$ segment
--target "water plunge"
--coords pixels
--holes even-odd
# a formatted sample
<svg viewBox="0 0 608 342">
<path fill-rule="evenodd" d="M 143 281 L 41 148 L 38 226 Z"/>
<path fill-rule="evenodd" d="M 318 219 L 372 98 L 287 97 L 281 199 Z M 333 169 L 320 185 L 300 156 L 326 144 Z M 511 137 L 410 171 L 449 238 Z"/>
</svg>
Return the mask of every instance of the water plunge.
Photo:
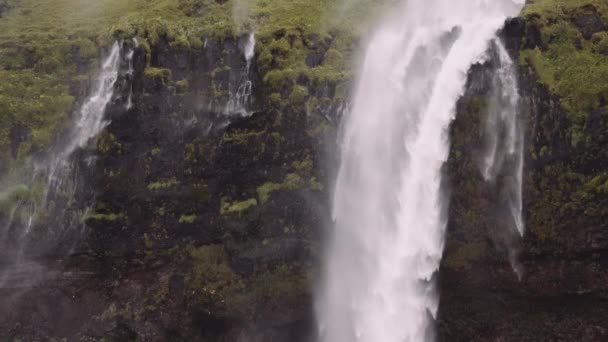
<svg viewBox="0 0 608 342">
<path fill-rule="evenodd" d="M 321 340 L 331 342 L 363 341 L 384 342 L 422 341 L 433 339 L 432 324 L 438 308 L 438 299 L 433 280 L 442 256 L 446 222 L 444 213 L 448 201 L 442 192 L 442 168 L 449 154 L 448 128 L 455 115 L 455 105 L 464 90 L 468 71 L 472 64 L 483 60 L 490 43 L 507 17 L 517 14 L 524 3 L 507 0 L 411 0 L 403 3 L 396 12 L 399 16 L 386 19 L 369 41 L 351 110 L 344 119 L 341 141 L 341 163 L 335 190 L 333 211 L 335 226 L 326 257 L 323 281 L 317 307 Z"/>
</svg>

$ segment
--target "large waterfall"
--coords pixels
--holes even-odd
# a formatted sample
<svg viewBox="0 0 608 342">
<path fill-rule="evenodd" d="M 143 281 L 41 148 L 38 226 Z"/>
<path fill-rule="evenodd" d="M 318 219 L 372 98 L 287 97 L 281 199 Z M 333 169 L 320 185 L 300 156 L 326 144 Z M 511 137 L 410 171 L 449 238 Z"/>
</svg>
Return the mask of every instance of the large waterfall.
<svg viewBox="0 0 608 342">
<path fill-rule="evenodd" d="M 335 229 L 327 251 L 323 282 L 318 302 L 319 331 L 322 341 L 333 342 L 361 341 L 378 342 L 426 341 L 433 338 L 432 326 L 438 307 L 438 299 L 433 280 L 442 256 L 446 223 L 445 212 L 447 198 L 442 192 L 442 169 L 449 152 L 448 128 L 455 115 L 455 103 L 463 93 L 468 71 L 472 64 L 483 61 L 490 44 L 507 17 L 516 15 L 523 5 L 523 0 L 406 0 L 383 23 L 369 41 L 350 113 L 344 118 L 341 142 L 341 163 L 334 196 L 334 211 Z"/>
</svg>

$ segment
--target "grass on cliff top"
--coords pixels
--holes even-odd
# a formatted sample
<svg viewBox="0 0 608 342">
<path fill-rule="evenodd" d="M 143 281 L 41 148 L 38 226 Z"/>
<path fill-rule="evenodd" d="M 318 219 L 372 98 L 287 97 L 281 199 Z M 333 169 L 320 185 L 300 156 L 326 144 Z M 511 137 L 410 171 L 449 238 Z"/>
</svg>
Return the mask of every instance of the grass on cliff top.
<svg viewBox="0 0 608 342">
<path fill-rule="evenodd" d="M 166 37 L 170 43 L 197 49 L 202 48 L 204 37 L 217 37 L 236 36 L 255 29 L 259 40 L 258 53 L 269 63 L 273 59 L 279 62 L 271 68 L 283 71 L 274 78 L 288 78 L 303 70 L 315 77 L 339 78 L 346 66 L 338 64 L 310 70 L 306 68 L 304 46 L 289 44 L 292 35 L 306 36 L 316 33 L 322 40 L 330 31 L 345 39 L 336 45 L 338 50 L 348 50 L 352 36 L 365 31 L 365 19 L 370 17 L 371 10 L 387 0 L 359 0 L 355 6 L 345 7 L 331 0 L 229 0 L 223 3 L 213 0 L 0 0 L 0 4 L 8 6 L 9 10 L 2 14 L 0 26 L 0 81 L 5 87 L 13 87 L 20 92 L 3 91 L 0 103 L 5 107 L 0 112 L 0 160 L 7 165 L 12 158 L 9 148 L 9 134 L 15 123 L 31 131 L 24 139 L 19 155 L 27 156 L 33 148 L 44 150 L 63 126 L 73 110 L 74 97 L 83 95 L 69 89 L 81 89 L 97 70 L 101 48 L 109 46 L 114 39 L 137 36 L 144 45 L 154 45 L 160 36 Z M 333 53 L 337 57 L 329 60 L 341 59 L 343 54 Z"/>
<path fill-rule="evenodd" d="M 595 6 L 600 12 L 608 10 L 608 3 L 604 0 L 534 0 L 525 6 L 522 14 L 526 16 L 534 14 L 545 16 L 564 16 L 565 12 L 571 11 L 591 5 Z"/>
<path fill-rule="evenodd" d="M 561 98 L 561 104 L 568 113 L 573 125 L 571 139 L 572 145 L 577 145 L 585 140 L 583 129 L 589 114 L 608 100 L 608 34 L 605 30 L 593 33 L 590 38 L 583 35 L 583 30 L 591 29 L 591 25 L 588 21 L 591 16 L 600 21 L 604 27 L 608 27 L 608 2 L 604 0 L 538 0 L 526 6 L 523 13 L 528 22 L 528 27 L 534 25 L 540 29 L 542 47 L 531 50 L 523 50 L 520 57 L 520 63 L 531 63 L 539 76 L 540 81 Z"/>
</svg>

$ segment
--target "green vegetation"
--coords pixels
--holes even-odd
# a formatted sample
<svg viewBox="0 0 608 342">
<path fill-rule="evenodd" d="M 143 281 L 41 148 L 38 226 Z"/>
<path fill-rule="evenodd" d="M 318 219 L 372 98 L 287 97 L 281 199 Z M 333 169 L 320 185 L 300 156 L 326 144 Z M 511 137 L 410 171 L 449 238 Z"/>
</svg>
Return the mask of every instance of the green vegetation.
<svg viewBox="0 0 608 342">
<path fill-rule="evenodd" d="M 159 190 L 168 188 L 177 185 L 178 183 L 177 179 L 174 176 L 173 178 L 161 181 L 159 181 L 148 184 L 147 188 L 150 190 Z"/>
<path fill-rule="evenodd" d="M 185 214 L 180 216 L 179 221 L 181 223 L 192 223 L 197 219 L 197 215 L 196 214 L 192 214 L 188 215 Z"/>
<path fill-rule="evenodd" d="M 171 75 L 171 69 L 161 68 L 149 67 L 144 70 L 144 77 L 148 80 L 160 80 L 164 82 L 165 82 L 169 79 Z"/>
<path fill-rule="evenodd" d="M 176 82 L 175 82 L 177 93 L 182 94 L 182 93 L 186 93 L 189 89 L 189 81 L 185 79 L 184 79 Z"/>
<path fill-rule="evenodd" d="M 561 104 L 568 113 L 573 124 L 571 135 L 572 145 L 576 146 L 584 140 L 583 129 L 588 115 L 608 99 L 608 85 L 605 81 L 608 77 L 608 34 L 602 30 L 608 23 L 608 3 L 602 0 L 539 0 L 527 5 L 523 13 L 527 20 L 529 29 L 535 27 L 539 29 L 541 34 L 539 48 L 521 51 L 520 63 L 530 63 L 539 75 L 540 81 L 561 98 Z"/>
<path fill-rule="evenodd" d="M 287 175 L 282 183 L 276 183 L 268 182 L 262 185 L 257 188 L 257 193 L 261 203 L 263 204 L 269 199 L 270 195 L 273 191 L 284 190 L 294 190 L 301 187 L 305 184 L 304 180 L 297 174 L 291 173 Z"/>
<path fill-rule="evenodd" d="M 239 214 L 244 211 L 253 207 L 258 205 L 257 199 L 253 198 L 243 201 L 237 202 L 228 202 L 227 198 L 222 198 L 221 205 L 221 215 L 228 214 Z"/>
<path fill-rule="evenodd" d="M 0 160 L 4 161 L 26 155 L 32 150 L 43 148 L 49 144 L 57 133 L 63 128 L 63 124 L 68 116 L 68 110 L 74 102 L 74 98 L 68 94 L 68 88 L 52 77 L 30 70 L 11 71 L 0 70 Z M 11 130 L 17 128 L 25 132 L 25 138 L 16 151 L 11 151 L 9 138 Z M 15 153 L 11 157 L 11 152 Z"/>
<path fill-rule="evenodd" d="M 258 0 L 253 1 L 231 0 L 226 1 L 202 0 L 101 0 L 97 1 L 67 0 L 7 0 L 8 9 L 0 22 L 0 138 L 0 160 L 6 165 L 35 151 L 44 151 L 64 128 L 75 101 L 97 69 L 102 49 L 107 49 L 113 40 L 137 37 L 142 47 L 148 51 L 163 37 L 173 47 L 202 49 L 205 39 L 236 37 L 255 30 L 258 42 L 256 54 L 259 68 L 265 83 L 274 94 L 271 103 L 280 108 L 290 105 L 300 106 L 314 95 L 312 89 L 341 84 L 349 79 L 356 39 L 369 29 L 366 25 L 386 0 L 363 0 L 356 6 L 344 7 L 331 0 L 308 1 Z M 146 68 L 145 77 L 165 81 L 171 76 L 168 69 Z M 15 126 L 25 131 L 16 151 L 10 151 L 10 132 Z M 178 94 L 189 90 L 188 80 L 180 80 L 174 85 Z M 307 63 L 307 59 L 312 56 L 315 61 Z"/>
<path fill-rule="evenodd" d="M 111 213 L 107 214 L 103 213 L 98 213 L 94 212 L 86 215 L 85 220 L 109 221 L 115 221 L 120 219 L 124 216 L 121 214 Z"/>
</svg>

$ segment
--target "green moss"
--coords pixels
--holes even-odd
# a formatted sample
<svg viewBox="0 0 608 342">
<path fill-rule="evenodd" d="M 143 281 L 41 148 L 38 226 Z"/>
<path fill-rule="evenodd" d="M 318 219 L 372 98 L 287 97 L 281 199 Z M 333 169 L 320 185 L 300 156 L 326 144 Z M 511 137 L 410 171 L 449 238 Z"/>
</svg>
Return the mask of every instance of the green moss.
<svg viewBox="0 0 608 342">
<path fill-rule="evenodd" d="M 257 188 L 257 192 L 260 203 L 265 204 L 270 197 L 270 194 L 275 191 L 284 190 L 294 190 L 302 187 L 306 185 L 306 183 L 299 174 L 291 173 L 287 175 L 282 183 L 278 183 L 268 182 L 262 185 Z"/>
<path fill-rule="evenodd" d="M 144 71 L 144 77 L 150 80 L 162 80 L 163 82 L 167 82 L 171 76 L 171 70 L 169 69 L 163 68 L 147 67 Z"/>
<path fill-rule="evenodd" d="M 131 37 L 137 37 L 141 47 L 148 55 L 147 64 L 151 62 L 151 48 L 162 38 L 173 48 L 202 49 L 204 39 L 223 39 L 237 36 L 255 29 L 258 42 L 256 49 L 257 63 L 265 83 L 272 89 L 269 103 L 276 108 L 284 108 L 292 102 L 298 103 L 308 96 L 304 87 L 292 89 L 299 75 L 308 76 L 317 88 L 322 81 L 343 82 L 353 54 L 355 38 L 366 32 L 374 12 L 381 8 L 382 0 L 362 0 L 357 5 L 344 8 L 329 0 L 309 1 L 260 0 L 249 3 L 248 10 L 235 17 L 236 0 L 221 2 L 213 0 L 102 0 L 90 2 L 79 0 L 22 0 L 10 2 L 13 8 L 4 14 L 0 24 L 0 117 L 0 161 L 7 163 L 14 159 L 9 150 L 8 133 L 14 124 L 25 125 L 32 132 L 21 145 L 18 156 L 28 155 L 33 150 L 45 149 L 65 127 L 74 102 L 68 87 L 76 82 L 83 86 L 99 67 L 100 51 L 108 48 L 115 39 L 123 39 L 128 45 Z M 314 47 L 328 48 L 323 65 L 311 69 L 306 64 L 306 57 Z M 167 82 L 170 77 L 169 70 L 149 67 L 145 69 L 145 78 Z M 190 89 L 187 80 L 180 80 L 175 83 L 176 92 L 182 94 Z M 217 88 L 215 97 L 227 96 Z M 280 93 L 291 95 L 289 100 L 280 98 Z"/>
<path fill-rule="evenodd" d="M 177 92 L 181 94 L 185 93 L 189 91 L 189 81 L 186 79 L 182 79 L 184 80 L 180 80 L 175 83 Z"/>
<path fill-rule="evenodd" d="M 111 151 L 122 148 L 120 143 L 119 143 L 117 139 L 112 133 L 104 131 L 100 136 L 97 143 L 97 148 L 100 153 L 105 154 L 109 153 Z"/>
<path fill-rule="evenodd" d="M 235 304 L 231 306 L 232 303 L 236 302 L 236 297 L 240 295 L 240 291 L 244 287 L 242 281 L 239 277 L 230 267 L 223 245 L 206 245 L 201 247 L 188 246 L 185 250 L 186 254 L 182 263 L 189 265 L 189 268 L 185 275 L 185 281 L 188 299 L 191 304 L 199 305 L 207 311 L 212 310 L 215 315 L 220 316 L 224 315 L 231 316 L 236 316 L 238 312 L 242 312 L 245 309 Z"/>
<path fill-rule="evenodd" d="M 310 155 L 307 155 L 303 160 L 299 161 L 294 161 L 292 164 L 293 169 L 297 171 L 299 175 L 300 174 L 305 175 L 309 174 L 313 171 L 314 167 L 314 164 Z"/>
<path fill-rule="evenodd" d="M 252 295 L 255 297 L 255 301 L 259 303 L 265 303 L 266 306 L 284 305 L 289 304 L 293 305 L 301 300 L 310 290 L 310 282 L 309 275 L 300 269 L 290 267 L 287 265 L 282 265 L 274 270 L 257 273 L 254 277 L 252 287 L 253 291 Z"/>
<path fill-rule="evenodd" d="M 296 85 L 293 89 L 289 97 L 289 102 L 291 106 L 300 107 L 304 108 L 303 107 L 307 100 L 309 95 L 308 88 L 301 86 Z"/>
<path fill-rule="evenodd" d="M 181 223 L 192 223 L 197 219 L 197 215 L 193 214 L 191 214 L 187 215 L 185 214 L 180 216 L 179 221 Z"/>
<path fill-rule="evenodd" d="M 73 97 L 67 94 L 68 88 L 60 83 L 57 78 L 38 74 L 31 70 L 17 71 L 0 70 L 0 160 L 8 160 L 12 159 L 9 153 L 9 132 L 14 125 L 18 125 L 28 131 L 28 139 L 20 145 L 16 158 L 30 153 L 32 149 L 39 149 L 48 147 L 58 132 L 62 129 L 70 109 L 74 101 Z"/>
<path fill-rule="evenodd" d="M 282 184 L 267 182 L 257 188 L 257 193 L 261 204 L 262 204 L 266 203 L 269 198 L 271 193 L 278 190 L 282 189 Z"/>
<path fill-rule="evenodd" d="M 159 190 L 168 188 L 177 185 L 178 183 L 177 179 L 175 177 L 170 179 L 162 181 L 159 181 L 151 183 L 147 185 L 148 190 Z"/>
<path fill-rule="evenodd" d="M 540 0 L 527 5 L 523 12 L 528 22 L 528 26 L 537 26 L 540 30 L 543 49 L 525 50 L 520 53 L 520 64 L 528 63 L 533 66 L 540 79 L 551 91 L 560 96 L 561 104 L 568 113 L 573 126 L 570 133 L 572 146 L 576 146 L 585 140 L 583 130 L 588 114 L 599 106 L 602 101 L 608 98 L 608 84 L 604 81 L 608 76 L 608 40 L 606 32 L 596 33 L 590 40 L 586 40 L 579 28 L 575 26 L 576 18 L 591 13 L 589 8 L 595 8 L 603 21 L 608 24 L 608 2 L 597 0 Z"/>
<path fill-rule="evenodd" d="M 109 221 L 116 221 L 122 218 L 123 218 L 123 214 L 112 213 L 106 214 L 108 213 L 101 213 L 91 212 L 93 213 L 88 213 L 85 218 L 85 220 Z"/>
<path fill-rule="evenodd" d="M 233 143 L 240 145 L 246 145 L 252 142 L 250 141 L 260 137 L 266 132 L 262 131 L 253 131 L 244 129 L 242 130 L 229 130 L 225 132 L 223 137 L 225 142 Z"/>
<path fill-rule="evenodd" d="M 228 214 L 238 214 L 249 209 L 258 205 L 258 201 L 254 198 L 249 199 L 244 201 L 236 202 L 228 202 L 226 198 L 222 198 L 221 209 L 221 215 Z"/>
<path fill-rule="evenodd" d="M 522 14 L 526 16 L 535 15 L 547 16 L 554 17 L 563 15 L 564 13 L 568 13 L 580 8 L 591 5 L 603 11 L 608 9 L 608 4 L 602 0 L 536 0 L 527 4 L 522 12 Z"/>
</svg>

